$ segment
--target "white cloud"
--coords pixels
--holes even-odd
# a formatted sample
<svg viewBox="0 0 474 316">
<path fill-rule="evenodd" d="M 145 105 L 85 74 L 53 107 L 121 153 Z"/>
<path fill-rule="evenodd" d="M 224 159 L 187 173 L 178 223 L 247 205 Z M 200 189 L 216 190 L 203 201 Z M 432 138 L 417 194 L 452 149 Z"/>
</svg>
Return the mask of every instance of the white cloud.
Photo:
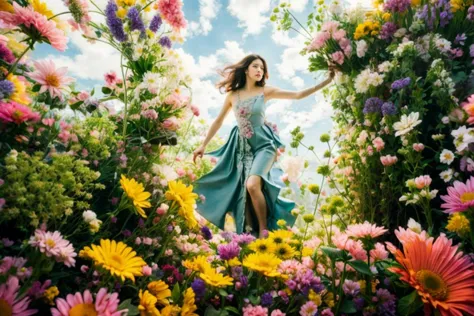
<svg viewBox="0 0 474 316">
<path fill-rule="evenodd" d="M 244 33 L 243 36 L 260 34 L 262 30 L 269 21 L 269 11 L 271 7 L 271 0 L 230 0 L 229 4 L 227 8 L 230 14 L 238 19 L 238 26 L 244 29 Z"/>
<path fill-rule="evenodd" d="M 289 2 L 291 6 L 291 11 L 296 12 L 303 12 L 306 7 L 308 0 L 291 0 L 287 1 L 285 0 L 281 0 L 280 3 L 283 2 Z"/>
<path fill-rule="evenodd" d="M 217 14 L 221 8 L 221 4 L 216 0 L 199 0 L 200 7 L 199 9 L 200 13 L 199 22 L 191 21 L 187 30 L 189 36 L 203 35 L 207 35 L 211 31 L 213 27 L 211 21 L 216 18 Z"/>
</svg>

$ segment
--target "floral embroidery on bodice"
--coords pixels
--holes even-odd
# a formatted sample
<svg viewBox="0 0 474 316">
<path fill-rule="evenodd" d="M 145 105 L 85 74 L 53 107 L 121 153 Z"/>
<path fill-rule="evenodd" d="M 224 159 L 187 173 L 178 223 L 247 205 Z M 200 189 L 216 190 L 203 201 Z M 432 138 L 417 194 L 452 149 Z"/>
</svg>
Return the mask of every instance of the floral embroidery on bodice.
<svg viewBox="0 0 474 316">
<path fill-rule="evenodd" d="M 235 107 L 234 106 L 234 111 L 237 122 L 239 129 L 240 135 L 245 138 L 249 139 L 254 135 L 254 131 L 250 120 L 251 114 L 252 116 L 253 107 L 256 102 L 260 97 L 264 97 L 263 93 L 258 94 L 258 95 L 247 98 L 244 101 L 240 100 L 240 94 L 238 91 L 237 94 L 238 100 Z"/>
</svg>

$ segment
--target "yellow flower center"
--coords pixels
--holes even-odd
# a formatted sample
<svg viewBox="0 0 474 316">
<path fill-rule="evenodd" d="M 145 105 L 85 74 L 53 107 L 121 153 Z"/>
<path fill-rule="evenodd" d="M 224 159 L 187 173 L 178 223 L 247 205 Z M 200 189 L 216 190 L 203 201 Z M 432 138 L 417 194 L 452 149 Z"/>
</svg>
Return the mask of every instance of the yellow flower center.
<svg viewBox="0 0 474 316">
<path fill-rule="evenodd" d="M 79 304 L 70 309 L 69 314 L 69 316 L 97 316 L 97 313 L 95 309 L 94 304 L 90 304 L 82 303 L 84 304 Z"/>
<path fill-rule="evenodd" d="M 47 239 L 45 243 L 47 243 L 45 244 L 51 248 L 55 247 L 56 243 L 55 242 L 53 239 Z"/>
<path fill-rule="evenodd" d="M 48 86 L 59 87 L 60 85 L 59 79 L 57 75 L 55 74 L 47 74 L 45 80 Z"/>
<path fill-rule="evenodd" d="M 434 299 L 441 300 L 446 300 L 448 293 L 448 289 L 446 284 L 442 278 L 434 272 L 427 270 L 421 270 L 416 273 L 416 280 L 418 281 L 425 291 L 429 293 Z"/>
<path fill-rule="evenodd" d="M 463 203 L 467 203 L 474 200 L 474 192 L 466 192 L 461 195 L 461 202 Z"/>
<path fill-rule="evenodd" d="M 110 256 L 111 260 L 110 259 L 109 265 L 118 270 L 122 270 L 124 262 L 123 263 L 123 258 L 118 254 L 115 253 Z"/>
<path fill-rule="evenodd" d="M 13 315 L 12 311 L 12 307 L 10 305 L 6 300 L 2 299 L 0 299 L 0 315 L 11 316 Z"/>
</svg>

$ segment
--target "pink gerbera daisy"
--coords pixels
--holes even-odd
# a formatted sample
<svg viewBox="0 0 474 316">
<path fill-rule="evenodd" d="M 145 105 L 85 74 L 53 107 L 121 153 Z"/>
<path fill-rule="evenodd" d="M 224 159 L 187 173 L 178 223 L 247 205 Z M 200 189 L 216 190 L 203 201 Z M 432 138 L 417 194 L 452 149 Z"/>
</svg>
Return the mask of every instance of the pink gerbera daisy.
<svg viewBox="0 0 474 316">
<path fill-rule="evenodd" d="M 15 123 L 19 125 L 24 122 L 29 122 L 27 121 L 35 122 L 39 121 L 40 117 L 40 113 L 34 112 L 28 107 L 24 105 L 11 101 L 7 103 L 0 101 L 0 121 L 7 123 Z"/>
<path fill-rule="evenodd" d="M 0 285 L 0 315 L 25 316 L 34 315 L 38 310 L 27 309 L 30 302 L 30 298 L 26 297 L 20 299 L 18 296 L 18 290 L 20 289 L 18 277 L 10 277 L 6 283 Z"/>
<path fill-rule="evenodd" d="M 29 77 L 34 80 L 41 85 L 40 94 L 48 90 L 52 98 L 56 96 L 61 100 L 63 100 L 62 91 L 65 87 L 67 85 L 75 81 L 74 79 L 65 75 L 67 71 L 67 67 L 56 68 L 54 62 L 51 60 L 44 60 L 40 61 L 35 61 L 34 63 L 36 70 L 35 72 L 29 73 Z"/>
<path fill-rule="evenodd" d="M 54 257 L 57 262 L 63 262 L 66 266 L 70 267 L 75 265 L 75 261 L 74 257 L 77 256 L 72 245 L 69 241 L 64 239 L 59 231 L 51 232 L 47 232 L 37 229 L 34 236 L 31 236 L 29 243 L 32 246 L 37 248 L 48 257 Z"/>
<path fill-rule="evenodd" d="M 440 206 L 445 209 L 444 212 L 450 214 L 458 212 L 464 212 L 469 208 L 474 206 L 474 177 L 471 176 L 469 180 L 465 184 L 459 181 L 455 181 L 452 187 L 447 187 L 448 195 L 440 196 L 445 203 Z"/>
<path fill-rule="evenodd" d="M 26 28 L 28 32 L 38 32 L 42 37 L 41 41 L 44 41 L 50 43 L 52 47 L 60 51 L 64 51 L 67 47 L 67 43 L 68 39 L 65 35 L 63 31 L 57 28 L 56 23 L 52 20 L 48 20 L 47 17 L 35 11 L 31 6 L 25 7 L 21 6 L 17 3 L 13 1 L 14 13 L 4 12 L 0 12 L 0 19 L 3 23 L 4 27 L 13 28 L 18 26 L 22 26 Z"/>
<path fill-rule="evenodd" d="M 129 311 L 126 309 L 118 311 L 117 309 L 120 302 L 118 297 L 118 293 L 108 293 L 106 288 L 101 288 L 97 294 L 95 302 L 89 290 L 85 290 L 83 293 L 77 292 L 73 295 L 68 293 L 66 299 L 60 298 L 56 299 L 56 304 L 57 308 L 51 308 L 51 312 L 53 316 L 85 315 L 110 316 L 119 316 L 124 315 Z"/>
<path fill-rule="evenodd" d="M 365 221 L 365 222 L 361 224 L 357 224 L 349 225 L 347 228 L 346 233 L 349 237 L 360 238 L 367 238 L 365 237 L 375 238 L 387 232 L 387 229 L 384 229 L 384 227 L 379 227 L 374 224 L 372 224 L 367 221 Z"/>
<path fill-rule="evenodd" d="M 312 301 L 309 301 L 305 303 L 305 304 L 301 306 L 299 314 L 302 316 L 313 316 L 317 314 L 318 308 L 316 304 Z"/>
</svg>

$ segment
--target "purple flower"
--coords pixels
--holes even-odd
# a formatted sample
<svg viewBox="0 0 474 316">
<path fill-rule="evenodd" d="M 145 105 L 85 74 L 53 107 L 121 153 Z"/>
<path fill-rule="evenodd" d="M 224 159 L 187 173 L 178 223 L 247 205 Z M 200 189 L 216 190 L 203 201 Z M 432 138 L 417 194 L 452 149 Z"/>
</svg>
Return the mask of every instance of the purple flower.
<svg viewBox="0 0 474 316">
<path fill-rule="evenodd" d="M 208 240 L 212 239 L 213 235 L 212 237 L 212 232 L 210 230 L 207 226 L 203 226 L 201 229 L 201 231 L 203 235 L 203 237 L 207 240 Z"/>
<path fill-rule="evenodd" d="M 228 242 L 232 241 L 233 239 L 234 233 L 229 231 L 224 231 L 220 233 L 223 238 Z"/>
<path fill-rule="evenodd" d="M 158 29 L 159 29 L 162 24 L 162 20 L 160 16 L 158 15 L 157 15 L 153 17 L 150 23 L 149 28 L 152 32 L 156 33 Z"/>
<path fill-rule="evenodd" d="M 222 260 L 229 260 L 234 258 L 238 256 L 241 250 L 239 246 L 236 242 L 231 242 L 227 244 L 222 244 L 218 246 L 218 251 L 219 255 Z"/>
<path fill-rule="evenodd" d="M 474 44 L 473 44 L 472 45 L 471 44 L 469 48 L 470 52 L 470 57 L 474 57 Z"/>
<path fill-rule="evenodd" d="M 383 103 L 383 101 L 377 97 L 372 97 L 368 99 L 367 99 L 365 103 L 365 105 L 363 111 L 364 114 L 374 113 L 378 113 L 381 111 L 381 107 Z"/>
<path fill-rule="evenodd" d="M 240 278 L 241 287 L 244 288 L 248 286 L 248 280 L 247 276 L 243 275 L 241 275 Z"/>
<path fill-rule="evenodd" d="M 122 233 L 124 236 L 125 237 L 130 237 L 132 234 L 133 233 L 129 230 L 127 229 L 122 232 Z"/>
<path fill-rule="evenodd" d="M 15 61 L 15 57 L 11 50 L 4 44 L 2 43 L 0 43 L 0 59 L 2 59 L 6 62 L 8 63 L 12 63 Z"/>
<path fill-rule="evenodd" d="M 392 294 L 387 290 L 381 288 L 376 291 L 376 297 L 374 297 L 374 300 L 378 302 L 377 311 L 379 315 L 396 315 L 396 296 Z"/>
<path fill-rule="evenodd" d="M 206 285 L 204 281 L 202 279 L 198 278 L 196 278 L 191 284 L 191 286 L 196 296 L 196 297 L 200 299 L 204 297 L 206 289 Z"/>
<path fill-rule="evenodd" d="M 121 19 L 117 17 L 116 13 L 118 9 L 118 8 L 114 1 L 109 1 L 107 5 L 105 10 L 106 18 L 106 23 L 115 39 L 120 42 L 123 42 L 127 40 L 127 36 L 125 33 L 123 28 L 123 24 Z"/>
<path fill-rule="evenodd" d="M 8 98 L 13 92 L 14 86 L 12 82 L 8 80 L 1 80 L 0 83 L 0 100 L 3 99 Z"/>
<path fill-rule="evenodd" d="M 388 0 L 385 4 L 385 10 L 386 10 L 394 12 L 399 12 L 401 13 L 406 11 L 410 6 L 411 5 L 411 1 L 409 0 Z"/>
<path fill-rule="evenodd" d="M 264 293 L 261 298 L 261 305 L 264 306 L 268 306 L 272 305 L 273 299 L 272 295 L 271 294 L 267 292 L 268 293 Z"/>
<path fill-rule="evenodd" d="M 384 40 L 390 40 L 394 34 L 397 30 L 397 26 L 395 23 L 391 22 L 386 22 L 382 27 L 380 33 L 380 38 Z"/>
<path fill-rule="evenodd" d="M 397 113 L 397 109 L 393 103 L 391 102 L 386 102 L 382 105 L 381 109 L 383 116 L 391 115 L 395 115 Z"/>
<path fill-rule="evenodd" d="M 256 238 L 250 234 L 249 233 L 245 233 L 243 234 L 235 234 L 233 238 L 233 241 L 237 242 L 240 246 L 249 244 L 255 240 Z"/>
<path fill-rule="evenodd" d="M 168 36 L 164 36 L 160 38 L 159 43 L 162 47 L 164 47 L 171 48 L 172 44 L 172 43 Z"/>
<path fill-rule="evenodd" d="M 441 27 L 445 27 L 453 17 L 453 13 L 451 11 L 451 4 L 449 0 L 438 0 L 438 1 L 435 5 L 435 7 L 439 9 L 440 13 L 439 15 L 440 17 L 440 25 Z"/>
<path fill-rule="evenodd" d="M 234 279 L 239 279 L 243 272 L 243 270 L 241 266 L 235 266 L 231 268 L 231 272 L 233 280 Z"/>
<path fill-rule="evenodd" d="M 436 18 L 436 8 L 432 6 L 430 8 L 432 13 L 428 14 L 428 6 L 426 5 L 424 5 L 421 11 L 417 12 L 416 14 L 416 18 L 423 20 L 424 20 L 429 30 L 432 30 L 434 26 L 434 22 Z"/>
<path fill-rule="evenodd" d="M 456 44 L 458 44 L 462 46 L 465 44 L 465 41 L 467 38 L 465 34 L 466 33 L 461 33 L 463 34 L 458 34 L 455 39 L 454 42 Z"/>
<path fill-rule="evenodd" d="M 466 18 L 471 21 L 473 21 L 474 19 L 474 6 L 470 6 L 468 10 L 468 13 Z"/>
<path fill-rule="evenodd" d="M 359 311 L 363 309 L 364 305 L 365 302 L 363 298 L 359 297 L 357 299 L 356 297 L 353 301 L 356 309 Z"/>
<path fill-rule="evenodd" d="M 408 77 L 401 79 L 397 80 L 392 83 L 391 88 L 394 90 L 400 90 L 406 87 L 411 84 L 411 78 L 409 77 Z"/>
<path fill-rule="evenodd" d="M 138 226 L 139 228 L 143 228 L 145 225 L 145 223 L 143 219 L 141 217 L 138 222 Z"/>
<path fill-rule="evenodd" d="M 133 8 L 130 8 L 127 14 L 128 19 L 129 17 L 130 23 L 130 29 L 131 31 L 135 30 L 139 30 L 141 32 L 141 36 L 145 36 L 145 27 L 138 10 L 136 7 L 131 7 Z"/>
<path fill-rule="evenodd" d="M 358 294 L 360 290 L 360 286 L 359 283 L 348 279 L 346 279 L 343 285 L 343 290 L 346 295 L 350 295 L 353 297 L 354 297 Z"/>
</svg>

